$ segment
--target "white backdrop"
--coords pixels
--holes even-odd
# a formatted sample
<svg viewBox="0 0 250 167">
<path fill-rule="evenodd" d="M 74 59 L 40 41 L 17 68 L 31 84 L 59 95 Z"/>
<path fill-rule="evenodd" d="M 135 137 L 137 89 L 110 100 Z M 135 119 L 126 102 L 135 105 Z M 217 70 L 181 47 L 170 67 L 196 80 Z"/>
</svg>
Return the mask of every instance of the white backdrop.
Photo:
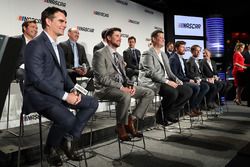
<svg viewBox="0 0 250 167">
<path fill-rule="evenodd" d="M 40 20 L 41 13 L 47 6 L 55 6 L 67 11 L 68 15 L 67 20 L 68 21 L 67 28 L 65 35 L 59 38 L 57 42 L 60 42 L 68 39 L 67 32 L 68 28 L 73 27 L 79 27 L 80 33 L 80 37 L 78 42 L 84 45 L 91 65 L 92 57 L 93 46 L 101 41 L 101 33 L 103 29 L 111 27 L 121 27 L 123 36 L 122 42 L 118 52 L 121 53 L 128 47 L 127 41 L 127 37 L 132 35 L 137 38 L 137 42 L 136 46 L 139 50 L 144 51 L 148 49 L 148 45 L 151 33 L 156 29 L 162 29 L 164 32 L 163 14 L 161 13 L 128 0 L 21 0 L 1 0 L 0 13 L 1 27 L 0 34 L 3 34 L 11 36 L 22 34 L 21 25 L 27 17 L 35 18 Z M 10 111 L 11 115 L 9 127 L 13 127 L 18 126 L 19 115 L 15 114 L 20 112 L 22 98 L 18 92 L 13 94 L 11 91 Z M 0 122 L 0 129 L 6 128 L 6 104 L 5 106 L 2 118 Z M 41 24 L 38 24 L 39 34 L 42 30 Z M 100 105 L 99 111 L 104 110 L 105 106 Z"/>
</svg>

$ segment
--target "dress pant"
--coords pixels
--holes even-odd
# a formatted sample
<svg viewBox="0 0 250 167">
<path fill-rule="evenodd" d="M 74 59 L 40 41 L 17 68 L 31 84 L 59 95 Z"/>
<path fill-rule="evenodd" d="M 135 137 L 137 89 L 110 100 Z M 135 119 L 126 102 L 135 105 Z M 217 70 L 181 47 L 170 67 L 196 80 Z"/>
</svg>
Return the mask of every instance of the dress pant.
<svg viewBox="0 0 250 167">
<path fill-rule="evenodd" d="M 207 84 L 208 84 L 209 88 L 209 90 L 207 94 L 206 93 L 207 104 L 211 104 L 215 102 L 215 98 L 218 92 L 218 85 L 211 83 L 207 82 L 203 82 Z"/>
<path fill-rule="evenodd" d="M 117 123 L 119 124 L 123 124 L 127 125 L 128 123 L 128 111 L 130 106 L 131 100 L 131 95 L 127 93 L 122 92 L 120 89 L 110 87 L 104 90 L 106 91 L 102 93 L 98 92 L 98 94 L 94 94 L 98 97 L 101 97 L 102 100 L 107 100 L 116 102 L 116 115 Z M 149 109 L 150 104 L 151 104 L 154 97 L 154 93 L 151 89 L 138 86 L 135 86 L 136 91 L 134 95 L 132 97 L 139 100 L 134 111 L 133 110 L 132 115 L 140 119 L 143 119 L 144 117 L 145 112 Z"/>
<path fill-rule="evenodd" d="M 20 88 L 20 89 L 23 96 L 24 88 L 24 82 L 25 74 L 25 70 L 21 68 L 18 68 L 16 71 L 16 80 L 18 80 Z"/>
<path fill-rule="evenodd" d="M 53 125 L 52 125 L 48 134 L 46 145 L 48 146 L 52 146 L 56 147 L 59 146 L 64 136 L 69 135 L 73 136 L 73 138 L 75 138 L 79 139 L 82 131 L 91 117 L 96 111 L 98 107 L 98 101 L 96 98 L 89 96 L 82 96 L 81 100 L 78 104 L 74 106 L 63 103 L 57 104 L 51 104 L 51 106 L 39 113 L 48 119 L 52 121 L 53 121 Z M 74 115 L 70 110 L 69 112 L 69 108 L 76 109 L 76 115 Z"/>
<path fill-rule="evenodd" d="M 68 72 L 69 75 L 74 84 L 78 83 L 77 82 L 76 78 L 79 77 L 86 77 L 91 79 L 89 80 L 85 89 L 87 89 L 89 91 L 94 91 L 94 84 L 93 79 L 94 75 L 93 74 L 93 70 L 88 70 L 86 74 L 84 76 L 80 76 L 79 74 L 74 71 L 72 71 Z"/>
<path fill-rule="evenodd" d="M 178 85 L 177 88 L 174 88 L 166 84 L 161 84 L 159 95 L 163 97 L 161 104 L 164 112 L 165 118 L 175 119 L 178 115 L 181 109 L 183 109 L 184 106 L 187 101 L 188 101 L 192 94 L 192 89 L 186 85 Z M 160 112 L 158 111 L 157 115 L 159 115 Z"/>
</svg>

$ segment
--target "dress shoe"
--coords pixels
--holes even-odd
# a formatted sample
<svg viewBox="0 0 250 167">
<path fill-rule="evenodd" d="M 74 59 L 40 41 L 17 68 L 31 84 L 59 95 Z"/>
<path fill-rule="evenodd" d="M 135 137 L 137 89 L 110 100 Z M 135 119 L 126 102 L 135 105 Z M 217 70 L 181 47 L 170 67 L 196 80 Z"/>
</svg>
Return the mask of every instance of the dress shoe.
<svg viewBox="0 0 250 167">
<path fill-rule="evenodd" d="M 161 119 L 157 119 L 156 117 L 156 123 L 162 125 L 163 126 L 167 126 L 168 125 L 168 121 L 164 121 Z"/>
<path fill-rule="evenodd" d="M 167 117 L 167 121 L 174 123 L 178 122 L 179 121 L 178 118 Z"/>
<path fill-rule="evenodd" d="M 199 115 L 197 114 L 193 111 L 189 112 L 187 112 L 185 113 L 191 117 L 195 117 Z"/>
<path fill-rule="evenodd" d="M 131 141 L 131 139 L 128 135 L 126 131 L 125 126 L 122 124 L 118 124 L 115 130 L 118 135 L 118 138 L 123 141 Z"/>
<path fill-rule="evenodd" d="M 134 137 L 139 137 L 139 138 L 143 137 L 143 134 L 138 132 L 135 128 L 134 125 L 134 119 L 133 121 L 132 116 L 129 116 L 128 121 L 128 125 L 125 125 L 126 131 L 132 135 Z"/>
<path fill-rule="evenodd" d="M 81 155 L 76 152 L 75 149 L 74 142 L 66 139 L 63 139 L 62 143 L 61 143 L 60 147 L 68 158 L 71 160 L 76 161 L 81 161 L 83 159 Z"/>
<path fill-rule="evenodd" d="M 63 164 L 62 160 L 61 160 L 60 156 L 57 151 L 54 147 L 51 147 L 45 146 L 44 151 L 44 153 L 48 163 L 52 166 L 62 166 Z"/>
<path fill-rule="evenodd" d="M 200 109 L 195 108 L 191 110 L 198 116 L 203 114 L 200 110 Z"/>
</svg>

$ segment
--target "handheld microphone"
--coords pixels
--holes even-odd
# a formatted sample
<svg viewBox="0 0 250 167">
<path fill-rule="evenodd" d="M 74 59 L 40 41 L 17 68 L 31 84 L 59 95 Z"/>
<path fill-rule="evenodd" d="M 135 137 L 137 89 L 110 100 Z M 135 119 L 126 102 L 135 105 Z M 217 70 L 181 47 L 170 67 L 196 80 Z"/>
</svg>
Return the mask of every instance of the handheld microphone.
<svg viewBox="0 0 250 167">
<path fill-rule="evenodd" d="M 87 95 L 88 91 L 89 90 L 87 90 L 78 84 L 75 84 L 74 89 L 78 90 L 76 91 L 84 95 Z"/>
</svg>

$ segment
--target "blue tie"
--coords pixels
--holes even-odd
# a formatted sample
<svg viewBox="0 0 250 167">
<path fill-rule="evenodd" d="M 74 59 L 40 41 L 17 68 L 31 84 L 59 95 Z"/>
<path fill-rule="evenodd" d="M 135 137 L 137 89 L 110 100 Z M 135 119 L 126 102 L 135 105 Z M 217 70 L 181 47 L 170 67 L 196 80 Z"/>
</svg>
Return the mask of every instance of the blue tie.
<svg viewBox="0 0 250 167">
<path fill-rule="evenodd" d="M 79 61 L 78 52 L 77 48 L 76 43 L 72 43 L 72 48 L 73 46 L 72 50 L 73 48 L 74 60 L 74 67 L 78 67 L 79 65 Z"/>
</svg>

